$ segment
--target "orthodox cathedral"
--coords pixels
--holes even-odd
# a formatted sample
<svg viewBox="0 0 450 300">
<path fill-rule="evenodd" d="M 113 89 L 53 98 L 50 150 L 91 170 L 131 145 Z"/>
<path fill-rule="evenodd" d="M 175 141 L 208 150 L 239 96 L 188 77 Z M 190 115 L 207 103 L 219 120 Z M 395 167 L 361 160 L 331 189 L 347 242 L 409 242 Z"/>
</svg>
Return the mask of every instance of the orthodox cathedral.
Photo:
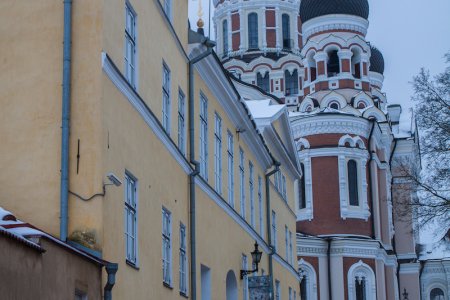
<svg viewBox="0 0 450 300">
<path fill-rule="evenodd" d="M 415 247 L 419 241 L 414 229 L 413 210 L 405 204 L 417 196 L 411 183 L 401 171 L 406 168 L 411 172 L 418 172 L 420 168 L 418 137 L 414 120 L 407 124 L 399 123 L 402 110 L 399 105 L 388 105 L 387 97 L 383 90 L 384 59 L 382 53 L 365 38 L 369 28 L 369 2 L 364 0 L 221 0 L 216 3 L 214 18 L 218 54 L 242 94 L 254 99 L 246 87 L 253 86 L 274 104 L 284 104 L 288 107 L 291 127 L 303 176 L 298 186 L 299 201 L 296 208 L 297 226 L 297 248 L 298 270 L 301 276 L 301 299 L 442 299 L 447 294 L 448 284 L 434 286 L 431 281 L 421 287 L 420 280 L 421 266 Z M 407 219 L 398 217 L 397 211 L 407 212 Z"/>
</svg>

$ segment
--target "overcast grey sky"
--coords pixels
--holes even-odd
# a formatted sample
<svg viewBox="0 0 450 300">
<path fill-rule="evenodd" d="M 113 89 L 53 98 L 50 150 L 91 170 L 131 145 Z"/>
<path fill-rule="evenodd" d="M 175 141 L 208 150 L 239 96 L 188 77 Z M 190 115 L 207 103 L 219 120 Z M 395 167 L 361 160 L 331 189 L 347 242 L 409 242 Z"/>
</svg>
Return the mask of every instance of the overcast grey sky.
<svg viewBox="0 0 450 300">
<path fill-rule="evenodd" d="M 369 18 L 370 24 L 367 40 L 382 51 L 385 59 L 385 74 L 384 91 L 387 93 L 389 104 L 399 103 L 404 107 L 404 111 L 412 105 L 410 98 L 412 94 L 412 88 L 409 83 L 414 75 L 418 73 L 421 67 L 425 67 L 435 74 L 444 70 L 444 54 L 450 50 L 450 0 L 369 0 L 370 6 L 370 14 Z M 196 28 L 198 0 L 190 0 L 190 18 L 192 27 Z M 208 30 L 208 0 L 202 0 L 203 6 L 206 34 Z"/>
</svg>

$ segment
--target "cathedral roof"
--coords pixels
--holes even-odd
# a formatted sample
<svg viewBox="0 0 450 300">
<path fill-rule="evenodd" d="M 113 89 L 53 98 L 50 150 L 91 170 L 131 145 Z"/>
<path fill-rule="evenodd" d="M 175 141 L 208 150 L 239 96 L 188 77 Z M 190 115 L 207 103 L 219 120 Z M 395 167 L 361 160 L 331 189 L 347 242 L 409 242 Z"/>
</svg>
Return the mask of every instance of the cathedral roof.
<svg viewBox="0 0 450 300">
<path fill-rule="evenodd" d="M 363 18 L 367 20 L 369 15 L 369 5 L 368 0 L 302 0 L 300 7 L 300 18 L 303 23 L 314 18 L 326 15 L 335 14 L 342 14 L 358 16 Z"/>
<path fill-rule="evenodd" d="M 384 63 L 384 59 L 382 54 L 376 47 L 372 46 L 371 47 L 370 67 L 370 71 L 382 74 L 384 73 L 384 67 L 385 67 Z"/>
</svg>

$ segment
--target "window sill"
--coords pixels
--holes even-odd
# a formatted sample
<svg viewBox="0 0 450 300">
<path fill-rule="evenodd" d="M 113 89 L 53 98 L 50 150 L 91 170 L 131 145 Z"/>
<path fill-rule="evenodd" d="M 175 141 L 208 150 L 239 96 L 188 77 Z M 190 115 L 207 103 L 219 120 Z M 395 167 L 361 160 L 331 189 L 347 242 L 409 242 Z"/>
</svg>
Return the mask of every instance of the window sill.
<svg viewBox="0 0 450 300">
<path fill-rule="evenodd" d="M 163 286 L 171 290 L 173 290 L 173 288 L 169 283 L 165 282 L 163 282 Z"/>
<path fill-rule="evenodd" d="M 136 270 L 140 270 L 140 268 L 134 263 L 128 260 L 126 260 L 126 264 Z"/>
<path fill-rule="evenodd" d="M 187 294 L 183 292 L 178 293 L 181 294 L 179 295 L 187 299 L 189 298 Z"/>
</svg>

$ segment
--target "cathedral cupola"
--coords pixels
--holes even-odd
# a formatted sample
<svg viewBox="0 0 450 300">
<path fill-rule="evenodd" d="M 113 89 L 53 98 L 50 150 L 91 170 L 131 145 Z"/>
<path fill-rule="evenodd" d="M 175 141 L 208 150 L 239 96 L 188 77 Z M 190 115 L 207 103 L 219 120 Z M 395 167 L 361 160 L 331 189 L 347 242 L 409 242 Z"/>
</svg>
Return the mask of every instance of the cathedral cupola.
<svg viewBox="0 0 450 300">
<path fill-rule="evenodd" d="M 384 74 L 385 63 L 384 62 L 384 58 L 382 54 L 376 47 L 372 46 L 371 47 L 370 66 L 369 68 L 371 85 L 377 87 L 375 88 L 381 89 L 383 84 L 384 78 L 383 74 Z"/>
<path fill-rule="evenodd" d="M 323 16 L 328 15 L 337 15 L 335 14 L 350 15 L 360 17 L 367 20 L 369 15 L 369 5 L 367 0 L 302 0 L 300 7 L 300 17 L 302 22 L 304 23 L 314 18 Z"/>
</svg>

